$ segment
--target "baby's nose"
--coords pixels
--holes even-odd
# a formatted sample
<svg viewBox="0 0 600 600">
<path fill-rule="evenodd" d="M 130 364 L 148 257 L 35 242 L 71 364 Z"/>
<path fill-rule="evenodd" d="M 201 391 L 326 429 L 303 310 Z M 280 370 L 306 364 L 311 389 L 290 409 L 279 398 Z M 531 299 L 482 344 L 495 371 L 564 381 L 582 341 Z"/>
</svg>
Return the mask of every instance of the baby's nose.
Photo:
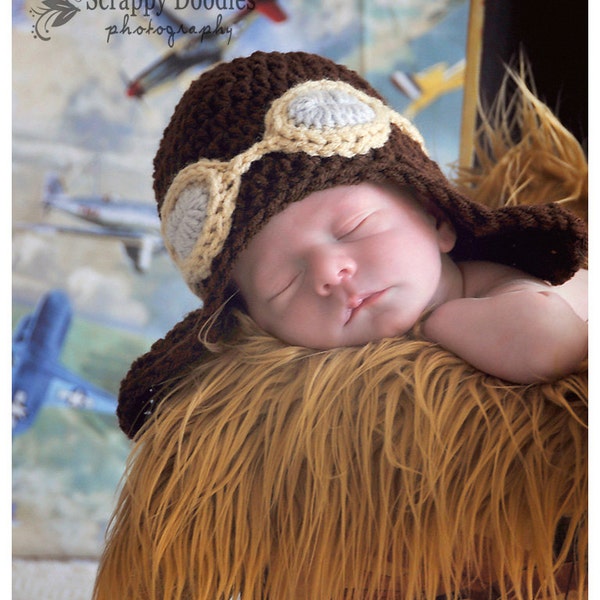
<svg viewBox="0 0 600 600">
<path fill-rule="evenodd" d="M 346 254 L 336 251 L 320 250 L 312 253 L 310 262 L 310 266 L 312 271 L 315 290 L 318 294 L 323 296 L 330 295 L 333 289 L 346 282 L 353 277 L 356 272 L 357 265 L 353 258 Z"/>
</svg>

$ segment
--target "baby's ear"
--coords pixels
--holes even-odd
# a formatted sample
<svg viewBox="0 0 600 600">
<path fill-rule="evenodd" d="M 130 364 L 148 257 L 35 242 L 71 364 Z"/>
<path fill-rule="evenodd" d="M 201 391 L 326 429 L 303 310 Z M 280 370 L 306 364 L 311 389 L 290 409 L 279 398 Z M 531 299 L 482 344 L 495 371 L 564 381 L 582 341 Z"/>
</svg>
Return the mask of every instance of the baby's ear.
<svg viewBox="0 0 600 600">
<path fill-rule="evenodd" d="M 438 239 L 438 245 L 441 252 L 446 253 L 450 252 L 454 247 L 457 237 L 456 232 L 452 224 L 444 218 L 437 218 L 436 224 Z"/>
<path fill-rule="evenodd" d="M 419 199 L 429 217 L 435 225 L 437 231 L 438 243 L 438 247 L 442 253 L 448 253 L 454 248 L 457 238 L 456 231 L 444 212 L 438 205 L 426 197 L 420 197 Z"/>
</svg>

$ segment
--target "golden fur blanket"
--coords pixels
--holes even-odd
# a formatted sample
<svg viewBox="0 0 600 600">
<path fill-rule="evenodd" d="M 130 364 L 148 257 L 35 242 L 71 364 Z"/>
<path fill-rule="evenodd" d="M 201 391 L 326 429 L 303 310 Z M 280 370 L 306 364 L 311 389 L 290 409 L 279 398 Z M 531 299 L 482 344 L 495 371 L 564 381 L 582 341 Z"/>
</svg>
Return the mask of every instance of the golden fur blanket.
<svg viewBox="0 0 600 600">
<path fill-rule="evenodd" d="M 260 331 L 242 314 L 239 339 L 212 362 L 198 366 L 161 407 L 135 441 L 97 579 L 95 600 L 166 600 L 319 600 L 459 597 L 464 598 L 566 598 L 586 597 L 587 505 L 587 368 L 553 384 L 514 386 L 477 371 L 458 358 L 421 338 L 417 327 L 410 335 L 357 348 L 343 348 L 322 352 L 287 346 Z M 549 172 L 563 178 L 556 162 L 563 158 L 576 185 L 549 187 L 543 198 L 585 206 L 587 165 L 580 147 L 524 85 L 510 102 L 518 102 L 521 151 L 516 153 L 514 139 L 503 142 L 505 119 L 485 123 L 488 161 L 479 160 L 480 170 L 459 173 L 458 179 L 472 194 L 499 202 L 530 201 L 532 194 L 539 198 L 547 160 Z M 556 143 L 580 150 L 575 157 L 557 150 Z"/>
</svg>

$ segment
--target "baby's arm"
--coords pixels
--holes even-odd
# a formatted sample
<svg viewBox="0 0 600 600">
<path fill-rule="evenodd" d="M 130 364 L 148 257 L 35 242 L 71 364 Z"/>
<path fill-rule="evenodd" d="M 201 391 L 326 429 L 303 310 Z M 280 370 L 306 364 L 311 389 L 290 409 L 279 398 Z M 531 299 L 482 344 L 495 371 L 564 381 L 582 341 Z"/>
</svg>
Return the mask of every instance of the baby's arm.
<svg viewBox="0 0 600 600">
<path fill-rule="evenodd" d="M 515 383 L 530 383 L 554 380 L 575 371 L 587 355 L 588 324 L 576 313 L 568 302 L 550 287 L 540 288 L 526 288 L 481 298 L 463 298 L 449 301 L 436 309 L 424 324 L 424 335 L 456 354 L 480 370 Z"/>
</svg>

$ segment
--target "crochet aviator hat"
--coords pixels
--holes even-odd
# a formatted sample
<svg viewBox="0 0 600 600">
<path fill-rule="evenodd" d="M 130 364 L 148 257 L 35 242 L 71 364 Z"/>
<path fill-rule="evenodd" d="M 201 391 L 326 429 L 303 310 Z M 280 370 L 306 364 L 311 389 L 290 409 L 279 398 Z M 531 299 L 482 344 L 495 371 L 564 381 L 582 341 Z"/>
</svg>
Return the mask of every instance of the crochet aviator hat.
<svg viewBox="0 0 600 600">
<path fill-rule="evenodd" d="M 514 206 L 491 209 L 472 202 L 457 191 L 427 154 L 420 134 L 410 122 L 388 106 L 380 96 L 359 74 L 320 56 L 303 53 L 258 53 L 216 66 L 194 81 L 178 103 L 161 141 L 154 163 L 154 185 L 165 245 L 191 290 L 202 299 L 203 307 L 192 312 L 132 365 L 121 386 L 117 413 L 122 430 L 133 437 L 180 375 L 211 354 L 197 337 L 201 329 L 211 318 L 210 341 L 217 341 L 231 334 L 229 275 L 235 259 L 270 217 L 315 191 L 339 185 L 350 185 L 368 181 L 410 186 L 417 195 L 433 202 L 454 226 L 458 240 L 451 254 L 455 260 L 488 260 L 512 265 L 554 284 L 568 280 L 586 259 L 587 235 L 584 223 L 556 205 Z"/>
</svg>

